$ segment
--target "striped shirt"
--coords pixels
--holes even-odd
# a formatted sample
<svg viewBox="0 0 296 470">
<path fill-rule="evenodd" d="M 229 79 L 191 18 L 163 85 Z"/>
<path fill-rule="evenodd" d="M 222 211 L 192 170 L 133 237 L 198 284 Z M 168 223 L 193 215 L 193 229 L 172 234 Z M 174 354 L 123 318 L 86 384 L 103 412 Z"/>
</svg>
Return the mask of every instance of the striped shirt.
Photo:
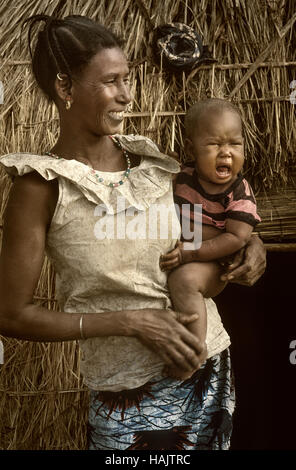
<svg viewBox="0 0 296 470">
<path fill-rule="evenodd" d="M 182 167 L 181 171 L 177 176 L 175 184 L 174 198 L 175 202 L 180 208 L 180 213 L 184 218 L 185 212 L 182 213 L 182 204 L 190 204 L 190 218 L 193 222 L 194 204 L 202 204 L 202 224 L 206 225 L 210 225 L 222 230 L 225 229 L 225 223 L 227 219 L 235 219 L 246 223 L 254 227 L 258 224 L 261 220 L 257 212 L 256 201 L 251 187 L 240 173 L 237 178 L 224 192 L 216 194 L 210 194 L 205 191 L 199 183 L 196 171 L 194 167 L 187 164 L 187 166 Z"/>
</svg>

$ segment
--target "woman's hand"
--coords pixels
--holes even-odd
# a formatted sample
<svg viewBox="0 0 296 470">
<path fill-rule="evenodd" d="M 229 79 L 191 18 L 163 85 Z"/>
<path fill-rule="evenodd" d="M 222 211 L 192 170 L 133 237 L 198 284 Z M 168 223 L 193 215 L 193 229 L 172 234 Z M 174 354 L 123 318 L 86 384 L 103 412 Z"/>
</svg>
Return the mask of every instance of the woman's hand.
<svg viewBox="0 0 296 470">
<path fill-rule="evenodd" d="M 182 368 L 185 371 L 195 371 L 200 365 L 200 358 L 199 356 L 202 351 L 201 345 L 198 339 L 184 326 L 198 319 L 198 314 L 190 315 L 172 311 L 173 310 L 149 309 L 145 309 L 134 312 L 130 312 L 129 316 L 130 329 L 131 336 L 135 336 L 145 345 L 152 350 L 164 360 L 169 366 Z"/>
<path fill-rule="evenodd" d="M 166 365 L 163 370 L 163 374 L 164 376 L 168 376 L 183 381 L 189 379 L 202 365 L 202 364 L 206 362 L 208 354 L 206 343 L 203 343 L 203 347 L 201 344 L 202 349 L 201 353 L 199 355 L 199 367 L 194 370 L 191 370 L 190 372 L 182 370 L 183 369 L 171 367 Z"/>
<path fill-rule="evenodd" d="M 236 254 L 232 263 L 226 268 L 226 272 L 221 277 L 221 281 L 227 281 L 247 286 L 252 286 L 264 273 L 266 266 L 266 251 L 262 241 L 257 235 L 253 235 L 247 245 Z"/>
</svg>

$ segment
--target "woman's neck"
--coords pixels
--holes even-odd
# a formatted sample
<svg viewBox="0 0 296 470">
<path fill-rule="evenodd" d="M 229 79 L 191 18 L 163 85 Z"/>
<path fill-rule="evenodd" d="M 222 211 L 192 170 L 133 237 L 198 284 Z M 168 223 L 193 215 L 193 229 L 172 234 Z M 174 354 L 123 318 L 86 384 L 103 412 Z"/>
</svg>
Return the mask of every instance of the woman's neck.
<svg viewBox="0 0 296 470">
<path fill-rule="evenodd" d="M 74 156 L 82 157 L 88 159 L 93 158 L 94 155 L 98 153 L 102 153 L 103 149 L 107 149 L 110 140 L 108 136 L 99 136 L 90 134 L 86 135 L 81 132 L 73 132 L 73 130 L 68 131 L 61 129 L 60 134 L 56 143 L 51 151 L 63 153 L 63 156 L 67 157 Z"/>
<path fill-rule="evenodd" d="M 125 169 L 126 163 L 121 150 L 116 147 L 109 136 L 85 135 L 83 133 L 67 132 L 62 129 L 59 137 L 51 152 L 61 157 L 68 159 L 75 159 L 84 163 L 95 169 L 103 171 L 117 171 Z"/>
</svg>

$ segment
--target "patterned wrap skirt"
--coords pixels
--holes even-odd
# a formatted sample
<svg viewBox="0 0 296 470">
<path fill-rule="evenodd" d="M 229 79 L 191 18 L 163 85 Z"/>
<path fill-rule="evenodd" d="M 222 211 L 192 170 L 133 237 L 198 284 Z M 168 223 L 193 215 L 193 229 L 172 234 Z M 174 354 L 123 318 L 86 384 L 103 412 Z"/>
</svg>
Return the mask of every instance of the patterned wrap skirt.
<svg viewBox="0 0 296 470">
<path fill-rule="evenodd" d="M 232 415 L 234 410 L 235 396 L 231 368 L 229 348 L 207 360 L 208 361 L 191 378 L 184 381 L 161 377 L 142 386 L 134 389 L 117 392 L 103 391 L 91 391 L 90 396 L 89 429 L 89 450 L 229 450 L 232 428 Z"/>
</svg>

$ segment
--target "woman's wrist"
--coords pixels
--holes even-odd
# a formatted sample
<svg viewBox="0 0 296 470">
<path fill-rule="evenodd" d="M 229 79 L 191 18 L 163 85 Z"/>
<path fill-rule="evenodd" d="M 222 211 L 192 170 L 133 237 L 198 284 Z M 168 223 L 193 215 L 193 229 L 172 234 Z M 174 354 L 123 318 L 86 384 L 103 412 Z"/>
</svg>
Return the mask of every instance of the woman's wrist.
<svg viewBox="0 0 296 470">
<path fill-rule="evenodd" d="M 134 331 L 132 327 L 135 323 L 135 310 L 123 310 L 121 311 L 103 312 L 95 314 L 81 314 L 79 321 L 79 335 L 81 339 L 87 339 L 92 337 L 113 336 L 132 336 Z M 82 331 L 80 330 L 82 325 Z"/>
</svg>

